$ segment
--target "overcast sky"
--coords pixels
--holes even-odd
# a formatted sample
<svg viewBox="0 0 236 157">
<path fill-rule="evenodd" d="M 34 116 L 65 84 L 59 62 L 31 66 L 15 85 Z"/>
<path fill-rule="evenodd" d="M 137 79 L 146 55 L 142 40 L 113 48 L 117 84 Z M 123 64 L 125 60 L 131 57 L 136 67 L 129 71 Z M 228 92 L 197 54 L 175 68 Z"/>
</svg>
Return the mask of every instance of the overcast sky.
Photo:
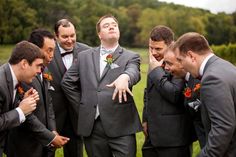
<svg viewBox="0 0 236 157">
<path fill-rule="evenodd" d="M 236 11 L 236 0 L 160 0 L 158 1 L 172 2 L 176 4 L 181 4 L 186 6 L 195 7 L 201 8 L 209 10 L 213 13 L 222 12 L 231 13 L 235 11 Z"/>
</svg>

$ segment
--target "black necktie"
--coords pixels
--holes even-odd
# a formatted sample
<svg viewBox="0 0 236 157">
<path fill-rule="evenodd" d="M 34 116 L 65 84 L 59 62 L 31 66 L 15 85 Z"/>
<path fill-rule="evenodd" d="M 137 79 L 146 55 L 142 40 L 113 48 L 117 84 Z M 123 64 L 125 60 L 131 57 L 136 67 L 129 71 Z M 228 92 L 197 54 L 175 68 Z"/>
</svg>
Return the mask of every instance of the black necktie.
<svg viewBox="0 0 236 157">
<path fill-rule="evenodd" d="M 64 57 L 65 56 L 73 53 L 73 51 L 69 51 L 67 52 L 63 53 L 62 52 L 61 57 Z"/>
</svg>

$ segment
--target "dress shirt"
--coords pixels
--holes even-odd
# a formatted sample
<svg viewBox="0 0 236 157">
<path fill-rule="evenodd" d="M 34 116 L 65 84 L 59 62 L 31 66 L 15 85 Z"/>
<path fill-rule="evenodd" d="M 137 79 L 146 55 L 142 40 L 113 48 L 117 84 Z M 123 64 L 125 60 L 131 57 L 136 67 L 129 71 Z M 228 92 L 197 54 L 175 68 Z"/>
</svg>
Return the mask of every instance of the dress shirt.
<svg viewBox="0 0 236 157">
<path fill-rule="evenodd" d="M 13 81 L 13 101 L 12 102 L 14 103 L 16 92 L 17 88 L 16 90 L 15 87 L 18 83 L 18 81 L 10 64 L 9 65 Z M 22 110 L 18 107 L 15 109 L 17 111 L 19 115 L 19 119 L 20 123 L 23 123 L 25 120 L 25 116 Z"/>
<path fill-rule="evenodd" d="M 199 72 L 200 77 L 204 75 L 203 74 L 207 61 L 213 56 L 215 55 L 212 53 L 208 55 L 203 61 L 200 67 Z"/>
<path fill-rule="evenodd" d="M 69 54 L 68 54 L 63 57 L 62 56 L 62 60 L 67 70 L 71 67 L 73 60 L 73 53 Z M 68 51 L 72 51 L 74 50 L 72 49 L 73 50 L 68 50 L 67 51 L 63 49 L 64 48 L 60 47 L 59 43 L 58 46 L 61 54 L 66 53 Z"/>
</svg>

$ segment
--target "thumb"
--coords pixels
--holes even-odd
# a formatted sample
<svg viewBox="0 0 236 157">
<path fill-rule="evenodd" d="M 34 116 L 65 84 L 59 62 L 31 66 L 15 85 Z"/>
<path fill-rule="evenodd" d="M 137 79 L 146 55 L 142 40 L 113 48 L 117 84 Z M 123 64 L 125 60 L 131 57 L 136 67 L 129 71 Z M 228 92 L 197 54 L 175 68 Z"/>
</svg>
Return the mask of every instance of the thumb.
<svg viewBox="0 0 236 157">
<path fill-rule="evenodd" d="M 115 83 L 113 81 L 111 84 L 107 84 L 106 86 L 112 88 L 110 87 L 115 87 Z"/>
</svg>

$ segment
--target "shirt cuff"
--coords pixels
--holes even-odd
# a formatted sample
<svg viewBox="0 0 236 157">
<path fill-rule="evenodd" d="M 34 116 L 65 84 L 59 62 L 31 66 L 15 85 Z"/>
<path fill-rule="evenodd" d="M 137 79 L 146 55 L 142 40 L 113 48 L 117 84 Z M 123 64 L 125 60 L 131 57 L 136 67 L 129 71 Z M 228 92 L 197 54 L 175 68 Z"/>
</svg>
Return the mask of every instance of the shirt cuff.
<svg viewBox="0 0 236 157">
<path fill-rule="evenodd" d="M 18 107 L 16 109 L 17 113 L 18 111 L 20 123 L 23 123 L 25 120 L 26 119 L 24 114 L 22 110 Z"/>
<path fill-rule="evenodd" d="M 50 146 L 50 145 L 54 140 L 57 136 L 56 134 L 55 137 L 46 145 L 49 146 Z"/>
</svg>

